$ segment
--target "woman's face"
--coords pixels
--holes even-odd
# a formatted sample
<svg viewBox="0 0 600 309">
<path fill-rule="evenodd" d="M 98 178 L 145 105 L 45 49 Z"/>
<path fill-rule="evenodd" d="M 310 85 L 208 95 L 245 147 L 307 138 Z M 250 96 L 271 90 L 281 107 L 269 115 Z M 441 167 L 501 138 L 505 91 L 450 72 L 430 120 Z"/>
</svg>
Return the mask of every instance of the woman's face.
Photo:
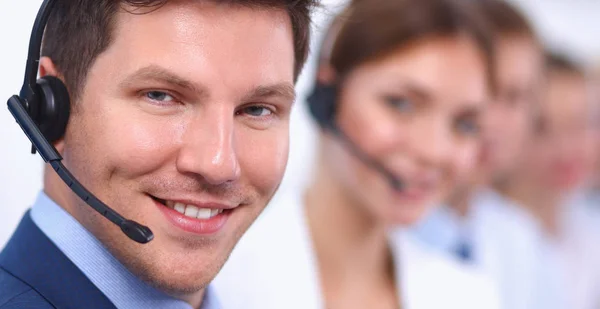
<svg viewBox="0 0 600 309">
<path fill-rule="evenodd" d="M 370 216 L 387 224 L 411 224 L 418 220 L 429 207 L 440 202 L 460 177 L 464 177 L 473 169 L 478 151 L 479 116 L 488 98 L 488 86 L 484 59 L 480 51 L 473 41 L 464 37 L 452 37 L 423 40 L 389 54 L 385 57 L 358 67 L 347 76 L 341 90 L 337 118 L 338 125 L 359 148 L 382 164 L 397 177 L 401 179 L 405 187 L 402 191 L 395 191 L 387 180 L 378 172 L 357 159 L 337 140 L 328 137 L 325 142 L 324 153 L 328 165 L 333 169 L 335 177 L 352 203 Z"/>
</svg>

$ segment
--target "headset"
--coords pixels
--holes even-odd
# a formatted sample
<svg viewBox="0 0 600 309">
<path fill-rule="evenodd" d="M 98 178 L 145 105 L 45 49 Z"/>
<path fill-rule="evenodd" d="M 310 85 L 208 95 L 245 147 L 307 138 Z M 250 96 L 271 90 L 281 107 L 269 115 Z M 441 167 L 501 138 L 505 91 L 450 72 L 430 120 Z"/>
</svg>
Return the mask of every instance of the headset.
<svg viewBox="0 0 600 309">
<path fill-rule="evenodd" d="M 335 119 L 336 115 L 336 110 L 339 87 L 335 83 L 325 84 L 317 81 L 312 91 L 307 98 L 308 105 L 310 114 L 320 127 L 323 130 L 331 133 L 341 141 L 349 151 L 366 165 L 378 172 L 387 180 L 394 190 L 401 191 L 404 187 L 402 180 L 389 170 L 380 162 L 366 153 L 345 134 L 337 124 Z"/>
<path fill-rule="evenodd" d="M 126 219 L 92 194 L 77 180 L 61 162 L 62 158 L 52 143 L 61 139 L 65 133 L 70 114 L 70 100 L 68 91 L 64 83 L 58 78 L 51 76 L 47 76 L 37 79 L 40 54 L 44 31 L 51 12 L 57 0 L 44 0 L 38 12 L 31 34 L 24 81 L 19 95 L 14 95 L 8 99 L 8 108 L 16 121 L 32 143 L 32 154 L 38 152 L 45 162 L 51 165 L 54 170 L 69 187 L 74 192 L 87 204 L 103 216 L 116 225 L 131 239 L 142 244 L 149 242 L 155 237 L 149 228 L 131 220 Z"/>
</svg>

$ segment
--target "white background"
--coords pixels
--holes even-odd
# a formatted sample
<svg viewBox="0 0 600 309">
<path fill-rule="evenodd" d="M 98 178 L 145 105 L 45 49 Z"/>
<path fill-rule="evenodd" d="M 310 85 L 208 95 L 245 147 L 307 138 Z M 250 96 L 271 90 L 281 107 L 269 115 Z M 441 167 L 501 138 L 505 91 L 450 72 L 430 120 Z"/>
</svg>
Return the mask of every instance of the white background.
<svg viewBox="0 0 600 309">
<path fill-rule="evenodd" d="M 6 108 L 5 100 L 19 91 L 22 81 L 31 26 L 41 2 L 37 0 L 0 0 L 0 39 L 2 48 L 0 54 L 0 98 L 3 102 L 0 111 L 0 248 L 7 241 L 22 215 L 34 200 L 37 193 L 41 188 L 42 168 L 43 161 L 39 157 L 30 154 L 30 144 Z M 512 0 L 520 5 L 531 18 L 541 34 L 548 43 L 572 54 L 579 59 L 588 63 L 598 63 L 600 59 L 600 0 Z M 316 135 L 314 127 L 308 119 L 303 101 L 310 84 L 309 80 L 314 74 L 314 63 L 311 57 L 297 86 L 299 97 L 292 119 L 291 136 L 291 150 L 288 168 L 280 193 L 300 185 L 306 180 L 311 163 Z M 343 4 L 343 0 L 326 0 L 326 9 L 321 9 L 315 17 L 313 43 L 317 43 L 330 15 L 339 10 Z"/>
</svg>

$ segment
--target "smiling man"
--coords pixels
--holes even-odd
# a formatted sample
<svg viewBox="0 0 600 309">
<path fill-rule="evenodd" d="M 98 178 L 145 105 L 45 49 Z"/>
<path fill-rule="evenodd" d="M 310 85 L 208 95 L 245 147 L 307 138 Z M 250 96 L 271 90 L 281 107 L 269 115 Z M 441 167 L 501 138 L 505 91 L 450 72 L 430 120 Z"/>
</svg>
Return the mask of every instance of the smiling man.
<svg viewBox="0 0 600 309">
<path fill-rule="evenodd" d="M 310 12 L 316 1 L 254 0 L 211 1 L 207 0 L 154 1 L 150 0 L 58 0 L 53 10 L 45 34 L 40 63 L 40 76 L 58 76 L 68 88 L 72 106 L 66 133 L 54 145 L 63 157 L 65 166 L 95 195 L 125 217 L 151 227 L 155 237 L 149 244 L 137 244 L 78 198 L 50 167 L 45 169 L 44 188 L 0 256 L 0 308 L 218 308 L 217 302 L 211 294 L 209 284 L 225 262 L 238 240 L 267 204 L 280 184 L 287 160 L 289 137 L 289 116 L 294 98 L 294 84 L 307 56 Z"/>
</svg>

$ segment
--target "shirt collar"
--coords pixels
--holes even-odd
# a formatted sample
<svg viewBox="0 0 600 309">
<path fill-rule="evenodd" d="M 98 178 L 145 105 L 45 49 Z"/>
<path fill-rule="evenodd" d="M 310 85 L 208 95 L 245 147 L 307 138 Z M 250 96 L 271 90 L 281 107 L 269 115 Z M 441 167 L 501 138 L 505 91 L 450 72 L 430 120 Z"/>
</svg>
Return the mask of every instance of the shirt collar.
<svg viewBox="0 0 600 309">
<path fill-rule="evenodd" d="M 457 215 L 454 211 L 445 205 L 441 205 L 434 209 L 422 220 L 410 228 L 409 230 L 412 235 L 432 247 L 446 251 L 450 251 L 454 250 L 456 246 L 462 238 L 467 237 L 466 229 L 468 225 L 468 223 Z"/>
<path fill-rule="evenodd" d="M 140 308 L 151 309 L 194 309 L 187 303 L 169 296 L 143 282 L 122 265 L 102 244 L 99 240 L 95 237 L 67 212 L 47 196 L 44 192 L 40 192 L 31 210 L 31 216 L 33 221 L 48 238 L 83 272 L 98 289 L 109 298 L 117 308 L 128 309 Z M 206 289 L 203 303 L 200 309 L 215 309 L 219 308 L 211 287 Z"/>
</svg>

